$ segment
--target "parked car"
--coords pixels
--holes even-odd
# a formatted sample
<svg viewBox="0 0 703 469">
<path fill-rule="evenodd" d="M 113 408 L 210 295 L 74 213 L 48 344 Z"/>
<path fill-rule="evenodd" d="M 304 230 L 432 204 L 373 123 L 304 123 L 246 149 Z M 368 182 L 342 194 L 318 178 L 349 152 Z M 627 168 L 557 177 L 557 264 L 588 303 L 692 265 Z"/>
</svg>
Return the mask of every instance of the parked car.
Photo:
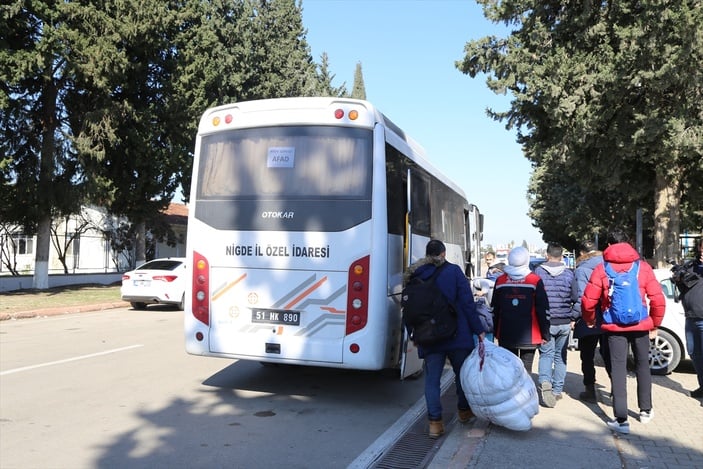
<svg viewBox="0 0 703 469">
<path fill-rule="evenodd" d="M 658 330 L 656 339 L 651 341 L 649 357 L 652 374 L 663 375 L 672 372 L 680 363 L 682 359 L 690 358 L 686 351 L 685 344 L 685 320 L 683 307 L 677 296 L 677 292 L 671 278 L 671 271 L 667 268 L 654 269 L 655 276 L 660 283 L 666 299 L 666 308 L 664 318 Z"/>
<path fill-rule="evenodd" d="M 135 310 L 144 310 L 148 304 L 169 304 L 176 305 L 180 310 L 184 310 L 185 292 L 187 278 L 185 258 L 162 258 L 150 261 L 131 271 L 126 272 L 122 277 L 121 296 L 122 300 L 130 303 Z"/>
<path fill-rule="evenodd" d="M 530 270 L 534 272 L 537 267 L 546 262 L 547 262 L 547 259 L 543 257 L 531 257 L 529 261 L 529 266 Z"/>
</svg>

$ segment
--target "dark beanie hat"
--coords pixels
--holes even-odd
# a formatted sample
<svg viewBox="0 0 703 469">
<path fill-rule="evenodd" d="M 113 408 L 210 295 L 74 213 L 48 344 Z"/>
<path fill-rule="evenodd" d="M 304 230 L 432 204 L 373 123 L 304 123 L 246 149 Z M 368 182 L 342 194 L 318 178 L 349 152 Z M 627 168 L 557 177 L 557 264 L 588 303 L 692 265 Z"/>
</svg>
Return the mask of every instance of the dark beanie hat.
<svg viewBox="0 0 703 469">
<path fill-rule="evenodd" d="M 446 248 L 443 242 L 435 239 L 428 242 L 426 249 L 426 256 L 438 256 L 442 253 L 446 251 Z"/>
<path fill-rule="evenodd" d="M 596 246 L 594 242 L 591 240 L 585 240 L 581 242 L 580 246 L 580 250 L 587 253 L 591 252 L 596 250 Z"/>
</svg>

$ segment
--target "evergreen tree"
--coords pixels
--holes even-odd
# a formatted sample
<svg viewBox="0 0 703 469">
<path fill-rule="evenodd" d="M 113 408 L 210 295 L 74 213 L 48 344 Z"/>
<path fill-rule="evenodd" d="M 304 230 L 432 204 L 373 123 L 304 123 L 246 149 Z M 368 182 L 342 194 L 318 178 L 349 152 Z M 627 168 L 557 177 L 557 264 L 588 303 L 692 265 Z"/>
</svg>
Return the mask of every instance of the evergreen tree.
<svg viewBox="0 0 703 469">
<path fill-rule="evenodd" d="M 352 98 L 366 100 L 366 95 L 361 63 L 362 62 L 358 62 L 355 69 L 353 87 L 351 96 Z"/>
<path fill-rule="evenodd" d="M 243 0 L 243 14 L 239 19 L 239 28 L 243 59 L 243 79 L 237 100 L 247 100 L 279 97 L 314 96 L 317 87 L 316 67 L 306 40 L 302 19 L 302 7 L 296 4 L 294 0 Z"/>
<path fill-rule="evenodd" d="M 487 18 L 513 25 L 513 31 L 508 38 L 486 37 L 466 44 L 464 59 L 456 65 L 472 77 L 484 72 L 489 75 L 487 85 L 497 93 L 512 92 L 511 108 L 505 112 L 490 111 L 490 115 L 517 130 L 524 153 L 535 169 L 530 186 L 531 214 L 540 229 L 551 239 L 602 232 L 617 224 L 634 229 L 637 208 L 644 208 L 645 227 L 652 231 L 654 258 L 662 266 L 667 258 L 676 257 L 680 229 L 699 227 L 703 218 L 701 192 L 690 189 L 703 178 L 703 36 L 703 9 L 697 0 L 672 1 L 644 0 L 634 4 L 608 1 L 565 4 L 534 0 L 479 0 Z"/>
<path fill-rule="evenodd" d="M 146 232 L 150 227 L 160 230 L 159 212 L 168 204 L 179 184 L 189 193 L 194 136 L 201 113 L 209 106 L 250 99 L 319 94 L 320 83 L 302 25 L 302 7 L 293 0 L 127 0 L 120 2 L 18 2 L 0 7 L 0 130 L 2 134 L 0 164 L 0 221 L 25 225 L 26 234 L 37 233 L 35 283 L 38 288 L 47 288 L 51 220 L 55 215 L 75 213 L 87 193 L 91 202 L 109 208 L 111 213 L 126 216 L 134 223 L 132 231 L 138 233 L 137 262 L 144 259 Z"/>
<path fill-rule="evenodd" d="M 318 68 L 318 79 L 320 88 L 318 96 L 341 97 L 347 96 L 346 83 L 343 83 L 340 87 L 335 87 L 331 84 L 335 77 L 336 76 L 329 71 L 329 61 L 327 53 L 321 53 L 321 62 Z"/>
<path fill-rule="evenodd" d="M 66 108 L 78 136 L 76 143 L 83 164 L 94 182 L 93 193 L 112 214 L 128 217 L 136 228 L 136 264 L 146 261 L 146 226 L 167 207 L 178 185 L 176 175 L 190 158 L 192 138 L 184 139 L 178 130 L 186 127 L 192 116 L 183 111 L 188 109 L 177 89 L 179 58 L 175 45 L 182 26 L 178 6 L 159 0 L 129 0 L 82 12 L 81 34 L 88 36 L 99 34 L 111 39 L 100 48 L 87 47 L 82 58 L 87 64 L 76 77 L 80 86 L 69 93 Z"/>
<path fill-rule="evenodd" d="M 82 64 L 75 55 L 76 43 L 82 39 L 73 37 L 72 28 L 75 23 L 71 4 L 49 1 L 36 1 L 26 5 L 18 2 L 0 7 L 0 117 L 1 150 L 0 171 L 2 182 L 0 189 L 0 220 L 23 226 L 25 235 L 37 235 L 33 288 L 48 289 L 48 269 L 51 221 L 54 215 L 74 213 L 83 201 L 84 176 L 76 162 L 71 143 L 72 132 L 64 109 L 70 90 L 75 87 L 74 78 L 76 71 Z M 101 37 L 90 38 L 96 43 L 100 43 Z"/>
</svg>

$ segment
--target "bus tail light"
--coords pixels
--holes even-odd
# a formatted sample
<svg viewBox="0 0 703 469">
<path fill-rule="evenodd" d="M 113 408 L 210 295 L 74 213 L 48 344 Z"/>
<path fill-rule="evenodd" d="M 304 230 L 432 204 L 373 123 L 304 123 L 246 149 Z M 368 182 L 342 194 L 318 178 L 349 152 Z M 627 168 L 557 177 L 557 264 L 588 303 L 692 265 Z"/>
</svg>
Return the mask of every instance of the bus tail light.
<svg viewBox="0 0 703 469">
<path fill-rule="evenodd" d="M 192 313 L 194 317 L 205 325 L 209 325 L 209 302 L 210 298 L 209 291 L 209 264 L 206 258 L 200 254 L 194 251 L 193 256 L 192 283 Z"/>
<path fill-rule="evenodd" d="M 353 262 L 349 268 L 348 279 L 346 327 L 346 334 L 348 335 L 362 329 L 366 326 L 368 319 L 368 302 L 369 280 L 369 255 Z"/>
</svg>

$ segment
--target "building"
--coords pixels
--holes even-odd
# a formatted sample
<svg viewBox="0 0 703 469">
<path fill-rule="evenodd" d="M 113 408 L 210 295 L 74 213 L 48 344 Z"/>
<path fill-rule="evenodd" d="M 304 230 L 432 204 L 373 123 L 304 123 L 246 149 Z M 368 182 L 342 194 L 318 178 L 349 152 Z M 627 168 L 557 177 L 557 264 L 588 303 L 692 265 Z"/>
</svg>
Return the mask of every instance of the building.
<svg viewBox="0 0 703 469">
<path fill-rule="evenodd" d="M 84 206 L 79 214 L 55 220 L 52 224 L 51 242 L 49 264 L 49 274 L 75 274 L 123 272 L 134 267 L 134 256 L 130 249 L 116 247 L 123 245 L 120 241 L 130 224 L 127 219 L 110 215 L 103 208 L 94 206 Z M 22 233 L 21 228 L 0 224 L 0 275 L 33 275 L 36 250 L 36 236 L 27 236 Z M 185 256 L 188 210 L 187 205 L 171 203 L 164 213 L 175 235 L 173 246 L 161 241 L 154 242 L 152 258 Z"/>
</svg>

